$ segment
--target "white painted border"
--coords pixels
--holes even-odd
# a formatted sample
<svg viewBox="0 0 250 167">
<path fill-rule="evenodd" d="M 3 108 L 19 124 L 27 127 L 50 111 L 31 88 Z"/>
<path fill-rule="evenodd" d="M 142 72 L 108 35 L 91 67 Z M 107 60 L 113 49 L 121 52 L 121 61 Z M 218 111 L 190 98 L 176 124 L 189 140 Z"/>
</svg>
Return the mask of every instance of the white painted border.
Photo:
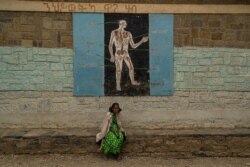
<svg viewBox="0 0 250 167">
<path fill-rule="evenodd" d="M 237 14 L 250 13 L 250 5 L 244 5 L 212 4 L 214 5 L 209 4 L 203 5 L 205 4 L 191 4 L 193 5 L 187 4 L 149 4 L 113 3 L 89 3 L 67 2 L 31 1 L 19 0 L 9 0 L 7 1 L 0 1 L 0 11 L 29 11 L 52 12 L 83 12 L 106 13 L 174 13 L 202 13 L 219 14 L 232 13 Z"/>
</svg>

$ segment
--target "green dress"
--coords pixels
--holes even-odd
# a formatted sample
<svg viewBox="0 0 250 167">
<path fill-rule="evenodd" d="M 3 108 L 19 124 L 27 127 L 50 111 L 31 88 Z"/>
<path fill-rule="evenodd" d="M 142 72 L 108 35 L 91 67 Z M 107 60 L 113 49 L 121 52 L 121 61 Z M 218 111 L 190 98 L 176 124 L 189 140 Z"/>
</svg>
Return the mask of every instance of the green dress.
<svg viewBox="0 0 250 167">
<path fill-rule="evenodd" d="M 119 125 L 118 127 L 117 121 L 115 116 L 113 116 L 112 119 L 112 121 L 110 129 L 104 139 L 102 147 L 105 154 L 119 154 L 121 150 L 122 144 L 124 140 L 124 135 L 120 130 Z"/>
</svg>

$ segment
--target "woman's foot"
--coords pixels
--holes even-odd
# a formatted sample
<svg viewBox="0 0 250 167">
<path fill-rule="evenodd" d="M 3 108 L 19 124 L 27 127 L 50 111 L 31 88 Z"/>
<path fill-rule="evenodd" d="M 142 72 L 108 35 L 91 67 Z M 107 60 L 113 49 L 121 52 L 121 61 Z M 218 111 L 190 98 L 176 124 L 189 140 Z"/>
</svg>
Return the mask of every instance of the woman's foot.
<svg viewBox="0 0 250 167">
<path fill-rule="evenodd" d="M 116 161 L 121 161 L 122 159 L 122 154 L 118 154 L 116 158 L 118 160 Z"/>
</svg>

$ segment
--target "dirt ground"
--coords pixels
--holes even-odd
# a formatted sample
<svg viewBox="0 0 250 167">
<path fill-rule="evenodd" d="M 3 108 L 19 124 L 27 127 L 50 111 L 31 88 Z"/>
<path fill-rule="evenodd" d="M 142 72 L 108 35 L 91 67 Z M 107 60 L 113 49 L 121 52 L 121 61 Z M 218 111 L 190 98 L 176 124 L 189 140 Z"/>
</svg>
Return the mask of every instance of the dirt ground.
<svg viewBox="0 0 250 167">
<path fill-rule="evenodd" d="M 0 167 L 119 167 L 179 167 L 250 167 L 250 158 L 202 158 L 182 159 L 178 159 L 158 157 L 136 157 L 124 156 L 122 160 L 118 161 L 112 158 L 107 158 L 101 155 L 78 155 L 52 154 L 50 155 L 0 155 Z"/>
</svg>

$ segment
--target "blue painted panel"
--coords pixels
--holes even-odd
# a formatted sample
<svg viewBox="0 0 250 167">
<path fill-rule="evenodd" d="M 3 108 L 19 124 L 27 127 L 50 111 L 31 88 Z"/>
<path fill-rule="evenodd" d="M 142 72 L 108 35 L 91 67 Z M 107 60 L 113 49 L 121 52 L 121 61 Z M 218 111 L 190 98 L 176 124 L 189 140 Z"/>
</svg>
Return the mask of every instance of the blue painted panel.
<svg viewBox="0 0 250 167">
<path fill-rule="evenodd" d="M 73 13 L 73 22 L 74 56 L 74 67 L 73 65 L 74 73 L 74 92 L 73 92 L 75 96 L 104 96 L 104 14 L 77 13 Z"/>
<path fill-rule="evenodd" d="M 149 14 L 149 27 L 150 57 L 150 95 L 157 96 L 172 95 L 173 93 L 173 14 Z"/>
</svg>

